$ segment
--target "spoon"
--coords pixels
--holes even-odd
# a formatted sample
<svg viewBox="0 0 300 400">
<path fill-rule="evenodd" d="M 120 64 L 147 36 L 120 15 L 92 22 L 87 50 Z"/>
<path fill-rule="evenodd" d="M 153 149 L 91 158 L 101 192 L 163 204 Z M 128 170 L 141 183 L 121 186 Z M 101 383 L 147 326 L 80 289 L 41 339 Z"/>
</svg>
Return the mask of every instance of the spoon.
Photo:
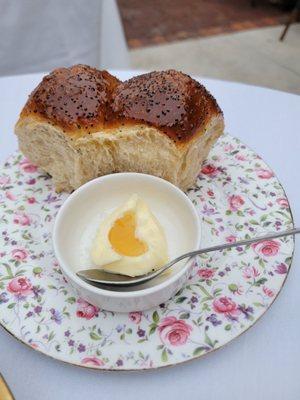
<svg viewBox="0 0 300 400">
<path fill-rule="evenodd" d="M 103 285 L 121 287 L 125 287 L 137 285 L 147 282 L 160 275 L 181 260 L 188 258 L 190 259 L 197 255 L 217 251 L 251 244 L 265 240 L 294 235 L 300 233 L 300 228 L 296 228 L 294 229 L 288 230 L 250 239 L 243 240 L 232 243 L 227 243 L 214 246 L 193 251 L 184 254 L 174 259 L 157 270 L 137 277 L 132 277 L 119 274 L 109 273 L 99 269 L 88 269 L 79 271 L 75 274 L 89 283 Z"/>
</svg>

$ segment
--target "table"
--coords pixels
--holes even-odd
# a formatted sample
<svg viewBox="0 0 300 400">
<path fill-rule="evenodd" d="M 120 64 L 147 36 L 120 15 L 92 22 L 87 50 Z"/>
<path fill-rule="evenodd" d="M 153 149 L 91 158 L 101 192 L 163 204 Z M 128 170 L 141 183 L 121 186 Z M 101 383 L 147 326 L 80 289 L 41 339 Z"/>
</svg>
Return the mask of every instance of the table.
<svg viewBox="0 0 300 400">
<path fill-rule="evenodd" d="M 90 399 L 120 400 L 120 398 L 151 400 L 156 399 L 200 399 L 211 400 L 218 399 L 269 400 L 297 400 L 300 395 L 300 347 L 299 343 L 300 331 L 300 321 L 298 309 L 300 302 L 299 284 L 300 280 L 300 242 L 298 237 L 296 241 L 295 255 L 292 268 L 284 288 L 272 307 L 254 327 L 225 347 L 201 359 L 171 368 L 145 372 L 101 372 L 83 369 L 53 360 L 28 348 L 0 329 L 0 370 L 6 379 L 17 400 Z M 260 154 L 267 163 L 275 170 L 289 197 L 296 224 L 300 225 L 300 184 L 299 180 L 300 160 L 300 97 L 286 93 L 240 84 L 207 79 L 200 79 L 217 99 L 224 112 L 227 132 L 238 137 Z M 0 162 L 18 147 L 13 133 L 13 126 L 21 109 L 29 93 L 41 79 L 42 73 L 12 77 L 0 78 L 0 118 L 1 124 L 0 147 Z M 122 79 L 132 76 L 137 71 L 111 71 Z"/>
</svg>

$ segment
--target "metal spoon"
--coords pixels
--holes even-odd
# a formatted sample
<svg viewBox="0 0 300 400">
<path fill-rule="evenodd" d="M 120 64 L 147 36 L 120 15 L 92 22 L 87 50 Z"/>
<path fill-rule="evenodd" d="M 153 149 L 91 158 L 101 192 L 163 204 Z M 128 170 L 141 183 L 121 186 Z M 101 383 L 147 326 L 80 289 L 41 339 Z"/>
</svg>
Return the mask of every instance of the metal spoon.
<svg viewBox="0 0 300 400">
<path fill-rule="evenodd" d="M 296 228 L 289 230 L 270 234 L 263 236 L 231 243 L 222 244 L 189 252 L 182 255 L 174 259 L 159 269 L 150 273 L 136 277 L 132 277 L 124 275 L 110 273 L 97 269 L 90 269 L 78 271 L 76 274 L 81 278 L 89 283 L 103 285 L 123 287 L 138 285 L 151 280 L 164 272 L 178 262 L 186 258 L 190 259 L 197 255 L 210 252 L 248 245 L 265 240 L 294 235 L 300 233 L 300 228 Z"/>
</svg>

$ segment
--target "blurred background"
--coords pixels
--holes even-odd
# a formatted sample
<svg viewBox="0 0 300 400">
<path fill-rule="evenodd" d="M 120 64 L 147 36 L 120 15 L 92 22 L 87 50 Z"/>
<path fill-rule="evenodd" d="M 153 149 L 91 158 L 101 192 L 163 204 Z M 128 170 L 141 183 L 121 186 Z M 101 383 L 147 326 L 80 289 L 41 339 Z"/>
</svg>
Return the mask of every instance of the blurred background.
<svg viewBox="0 0 300 400">
<path fill-rule="evenodd" d="M 174 68 L 194 75 L 243 82 L 300 94 L 300 0 L 86 0 L 0 0 L 0 76 L 37 72 L 45 72 L 60 66 L 67 66 L 77 63 L 85 63 L 99 68 L 116 69 L 133 69 L 146 70 Z"/>
</svg>

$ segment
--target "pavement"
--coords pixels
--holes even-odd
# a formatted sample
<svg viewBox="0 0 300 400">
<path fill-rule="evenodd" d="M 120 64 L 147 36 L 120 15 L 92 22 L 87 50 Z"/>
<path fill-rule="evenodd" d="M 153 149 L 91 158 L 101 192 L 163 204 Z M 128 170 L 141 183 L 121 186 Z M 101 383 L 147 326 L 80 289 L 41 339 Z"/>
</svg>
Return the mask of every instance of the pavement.
<svg viewBox="0 0 300 400">
<path fill-rule="evenodd" d="M 214 35 L 253 29 L 269 26 L 275 26 L 285 22 L 290 14 L 287 10 L 272 5 L 270 0 L 256 0 L 256 6 L 253 7 L 250 0 L 145 0 L 118 0 L 119 8 L 123 23 L 128 45 L 131 48 L 139 48 L 151 45 L 166 43 L 189 38 L 207 37 Z"/>
<path fill-rule="evenodd" d="M 288 92 L 300 94 L 300 23 L 292 25 L 284 41 L 280 43 L 279 38 L 283 26 L 270 27 L 195 39 L 188 39 L 177 42 L 130 50 L 131 67 L 135 69 L 156 70 L 174 68 L 190 74 L 206 77 L 246 83 L 280 90 Z"/>
</svg>

